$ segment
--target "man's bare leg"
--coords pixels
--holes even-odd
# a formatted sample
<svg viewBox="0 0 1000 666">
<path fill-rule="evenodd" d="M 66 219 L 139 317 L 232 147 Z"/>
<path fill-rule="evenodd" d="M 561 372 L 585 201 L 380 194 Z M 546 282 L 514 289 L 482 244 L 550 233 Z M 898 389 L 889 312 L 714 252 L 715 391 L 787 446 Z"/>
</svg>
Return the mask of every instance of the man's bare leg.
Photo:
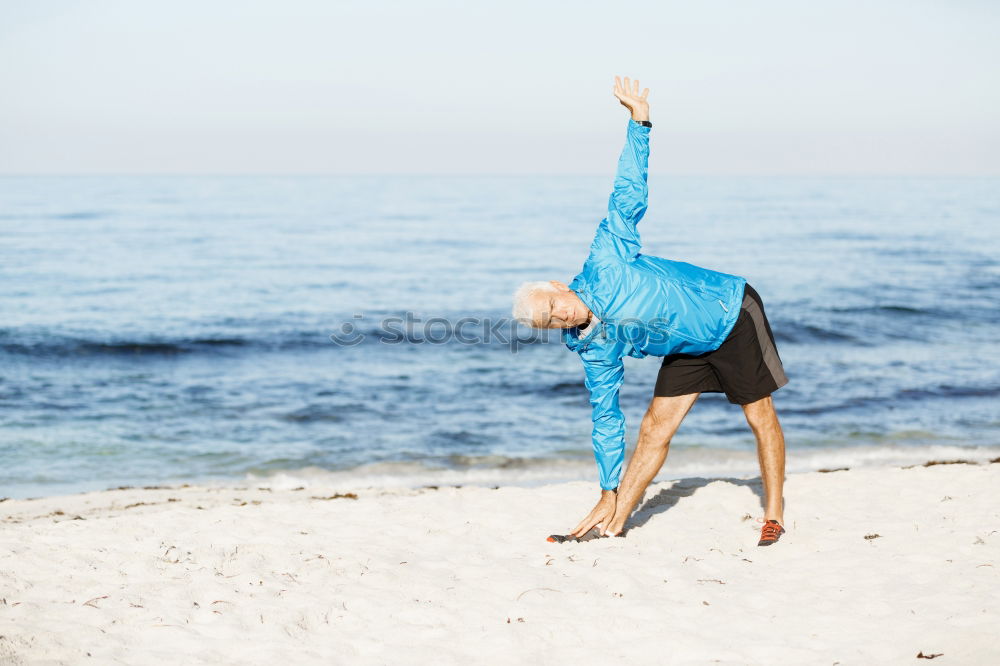
<svg viewBox="0 0 1000 666">
<path fill-rule="evenodd" d="M 783 525 L 783 484 L 785 472 L 785 450 L 783 433 L 770 395 L 755 402 L 742 406 L 747 420 L 757 440 L 757 450 L 765 496 L 765 520 L 776 520 Z"/>
<path fill-rule="evenodd" d="M 667 455 L 670 441 L 684 418 L 700 394 L 695 393 L 674 397 L 653 397 L 641 424 L 637 445 L 618 490 L 615 515 L 609 524 L 605 526 L 603 534 L 616 535 L 620 533 L 627 519 L 650 483 L 662 467 Z"/>
</svg>

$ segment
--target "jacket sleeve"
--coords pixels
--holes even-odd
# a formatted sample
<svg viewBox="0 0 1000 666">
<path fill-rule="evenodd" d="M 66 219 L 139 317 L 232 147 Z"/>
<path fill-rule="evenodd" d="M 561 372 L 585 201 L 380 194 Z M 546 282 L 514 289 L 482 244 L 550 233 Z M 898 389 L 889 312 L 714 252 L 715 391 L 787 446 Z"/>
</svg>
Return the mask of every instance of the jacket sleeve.
<svg viewBox="0 0 1000 666">
<path fill-rule="evenodd" d="M 585 373 L 585 384 L 590 393 L 593 427 L 592 436 L 595 458 L 600 472 L 600 484 L 602 489 L 615 489 L 619 483 L 625 448 L 624 436 L 625 432 L 625 420 L 619 406 L 619 391 L 623 382 L 624 368 L 620 354 L 592 353 L 589 350 L 580 354 L 583 360 Z"/>
<path fill-rule="evenodd" d="M 631 259 L 640 252 L 641 242 L 637 225 L 647 210 L 648 196 L 647 182 L 650 128 L 639 124 L 630 118 L 628 122 L 626 143 L 619 158 L 613 191 L 609 199 L 608 214 L 600 224 L 591 247 L 591 253 L 612 253 L 623 259 Z"/>
</svg>

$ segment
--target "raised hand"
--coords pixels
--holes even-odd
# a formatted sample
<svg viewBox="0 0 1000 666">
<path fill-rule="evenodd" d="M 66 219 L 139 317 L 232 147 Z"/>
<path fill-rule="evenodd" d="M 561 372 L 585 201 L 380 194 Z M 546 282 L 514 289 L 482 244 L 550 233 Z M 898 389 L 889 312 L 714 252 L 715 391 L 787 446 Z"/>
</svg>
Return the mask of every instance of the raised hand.
<svg viewBox="0 0 1000 666">
<path fill-rule="evenodd" d="M 639 121 L 649 120 L 649 106 L 646 100 L 650 90 L 646 87 L 640 95 L 639 80 L 632 81 L 626 76 L 623 82 L 620 77 L 616 76 L 615 79 L 614 94 L 622 104 L 631 112 L 633 121 Z"/>
</svg>

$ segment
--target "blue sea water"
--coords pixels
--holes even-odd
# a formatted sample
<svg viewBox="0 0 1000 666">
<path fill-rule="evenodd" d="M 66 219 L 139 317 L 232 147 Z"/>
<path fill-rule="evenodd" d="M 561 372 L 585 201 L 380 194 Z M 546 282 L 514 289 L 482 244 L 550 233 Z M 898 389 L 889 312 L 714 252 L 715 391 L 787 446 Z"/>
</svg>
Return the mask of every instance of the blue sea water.
<svg viewBox="0 0 1000 666">
<path fill-rule="evenodd" d="M 537 340 L 508 322 L 510 295 L 522 280 L 573 278 L 605 209 L 611 177 L 516 177 L 408 176 L 320 177 L 0 177 L 0 497 L 52 494 L 130 484 L 249 478 L 422 480 L 513 481 L 597 477 L 591 454 L 589 408 L 579 359 L 551 336 Z M 1000 457 L 1000 180 L 905 178 L 682 178 L 652 175 L 650 208 L 641 225 L 645 252 L 745 276 L 762 296 L 791 382 L 774 396 L 788 441 L 790 470 L 925 459 L 929 457 Z M 739 410 L 717 394 L 702 396 L 675 439 L 665 473 L 753 473 L 755 444 Z M 632 443 L 658 369 L 658 359 L 627 359 L 622 399 Z"/>
</svg>

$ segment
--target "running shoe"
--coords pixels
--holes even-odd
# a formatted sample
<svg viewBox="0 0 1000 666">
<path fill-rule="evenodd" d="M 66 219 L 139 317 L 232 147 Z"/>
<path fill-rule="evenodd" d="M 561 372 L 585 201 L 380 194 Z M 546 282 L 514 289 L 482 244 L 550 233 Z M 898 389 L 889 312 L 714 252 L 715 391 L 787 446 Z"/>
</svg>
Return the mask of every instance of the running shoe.
<svg viewBox="0 0 1000 666">
<path fill-rule="evenodd" d="M 768 546 L 778 541 L 780 537 L 785 531 L 778 521 L 772 519 L 765 522 L 761 531 L 761 537 L 758 543 L 758 546 Z"/>
</svg>

